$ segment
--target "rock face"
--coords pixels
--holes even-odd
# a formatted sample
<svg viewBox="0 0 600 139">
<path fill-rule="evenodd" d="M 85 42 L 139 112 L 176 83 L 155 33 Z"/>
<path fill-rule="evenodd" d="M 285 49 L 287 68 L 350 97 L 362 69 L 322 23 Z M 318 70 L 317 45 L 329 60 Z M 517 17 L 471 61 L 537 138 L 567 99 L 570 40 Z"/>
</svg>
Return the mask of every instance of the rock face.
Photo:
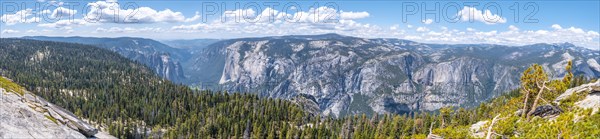
<svg viewBox="0 0 600 139">
<path fill-rule="evenodd" d="M 377 113 L 404 113 L 420 110 L 430 111 L 446 106 L 471 106 L 516 88 L 522 71 L 533 63 L 539 63 L 549 70 L 553 77 L 562 77 L 567 60 L 573 60 L 575 73 L 591 77 L 600 77 L 600 72 L 593 67 L 600 56 L 591 50 L 574 46 L 570 44 L 539 44 L 527 46 L 515 47 L 492 45 L 449 45 L 427 44 L 395 39 L 366 39 L 330 34 L 312 36 L 292 36 L 257 38 L 237 39 L 221 41 L 208 46 L 202 51 L 193 55 L 184 66 L 187 74 L 203 74 L 191 80 L 188 84 L 207 89 L 216 86 L 221 90 L 244 92 L 255 92 L 263 96 L 289 99 L 300 94 L 313 96 L 323 114 L 337 116 L 356 112 Z"/>
<path fill-rule="evenodd" d="M 51 103 L 29 92 L 25 91 L 22 95 L 18 93 L 9 92 L 3 88 L 0 88 L 1 99 L 0 112 L 0 138 L 82 138 L 93 137 L 98 131 L 97 129 L 78 118 L 70 112 Z M 104 138 L 111 138 L 111 136 L 106 136 L 105 134 Z"/>
</svg>

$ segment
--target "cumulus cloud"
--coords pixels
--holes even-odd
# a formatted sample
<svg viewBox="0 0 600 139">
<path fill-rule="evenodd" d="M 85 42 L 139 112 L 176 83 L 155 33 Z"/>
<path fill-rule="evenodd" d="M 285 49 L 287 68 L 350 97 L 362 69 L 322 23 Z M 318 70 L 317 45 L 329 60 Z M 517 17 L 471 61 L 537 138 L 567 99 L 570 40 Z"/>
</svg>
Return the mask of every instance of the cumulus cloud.
<svg viewBox="0 0 600 139">
<path fill-rule="evenodd" d="M 511 25 L 508 27 L 510 31 L 518 31 L 519 29 L 519 28 L 513 25 Z"/>
<path fill-rule="evenodd" d="M 195 14 L 193 17 L 185 19 L 184 22 L 192 22 L 200 19 L 201 17 L 199 12 L 197 10 Z"/>
<path fill-rule="evenodd" d="M 74 10 L 62 7 L 58 7 L 53 10 L 48 9 L 37 12 L 36 12 L 32 9 L 26 9 L 18 11 L 13 14 L 5 14 L 0 17 L 0 18 L 4 24 L 9 25 L 14 25 L 18 23 L 39 23 L 42 21 L 42 17 L 46 16 L 51 20 L 55 20 L 59 21 L 63 19 L 72 19 L 72 18 L 77 12 L 77 10 Z"/>
<path fill-rule="evenodd" d="M 557 28 L 561 25 L 555 25 L 550 26 L 554 29 L 552 30 L 524 30 L 512 25 L 503 31 L 494 30 L 488 31 L 480 31 L 472 28 L 468 28 L 463 31 L 454 29 L 450 30 L 445 29 L 437 30 L 433 30 L 417 32 L 417 34 L 394 36 L 398 38 L 407 39 L 420 42 L 433 43 L 456 44 L 464 44 L 481 43 L 518 46 L 539 43 L 561 43 L 568 42 L 580 46 L 594 49 L 598 49 L 600 46 L 600 35 L 598 32 L 575 27 L 563 28 Z"/>
<path fill-rule="evenodd" d="M 72 29 L 72 27 L 86 25 L 93 25 L 93 23 L 89 23 L 86 21 L 82 19 L 75 19 L 71 20 L 68 19 L 64 20 L 59 20 L 55 22 L 38 24 L 37 26 L 41 27 L 45 27 L 63 29 Z"/>
<path fill-rule="evenodd" d="M 561 26 L 557 24 L 553 24 L 551 27 L 556 30 L 559 30 L 563 28 Z"/>
<path fill-rule="evenodd" d="M 473 21 L 477 21 L 482 22 L 486 24 L 506 23 L 506 18 L 500 16 L 496 14 L 494 14 L 489 10 L 482 11 L 472 7 L 465 6 L 465 7 L 456 14 L 462 21 L 469 21 L 469 22 Z"/>
<path fill-rule="evenodd" d="M 34 13 L 32 9 L 26 9 L 15 12 L 14 14 L 3 14 L 0 18 L 1 21 L 7 25 L 14 25 L 18 23 L 29 23 L 40 22 L 40 18 L 34 16 Z"/>
<path fill-rule="evenodd" d="M 429 24 L 433 23 L 433 20 L 431 19 L 427 19 L 420 21 L 425 24 Z"/>
<path fill-rule="evenodd" d="M 354 19 L 366 18 L 370 15 L 366 12 L 340 11 L 336 9 L 328 7 L 311 8 L 307 11 L 298 11 L 294 13 L 289 13 L 283 12 L 270 8 L 266 8 L 260 12 L 253 9 L 239 9 L 224 11 L 220 18 L 211 22 L 186 25 L 181 25 L 173 26 L 170 30 L 181 32 L 204 32 L 208 33 L 215 32 L 234 32 L 238 34 L 248 33 L 251 34 L 274 35 L 297 34 L 310 34 L 327 33 L 354 32 L 362 34 L 373 33 L 375 28 L 379 29 L 380 27 L 368 24 L 357 23 Z"/>
<path fill-rule="evenodd" d="M 123 6 L 118 3 L 110 1 L 98 1 L 96 2 L 88 3 L 89 11 L 85 16 L 85 20 L 89 22 L 116 23 L 155 23 L 164 22 L 169 23 L 184 22 L 188 21 L 189 22 L 199 19 L 199 15 L 197 13 L 194 17 L 186 19 L 184 15 L 180 12 L 176 12 L 169 9 L 167 9 L 160 11 L 155 10 L 149 7 L 140 7 L 136 9 L 122 9 Z"/>
<path fill-rule="evenodd" d="M 429 31 L 429 29 L 425 27 L 419 27 L 415 30 L 418 32 L 425 32 Z"/>
<path fill-rule="evenodd" d="M 68 18 L 74 16 L 77 12 L 77 10 L 72 10 L 67 8 L 61 7 L 59 7 L 55 9 L 54 10 L 51 15 L 52 18 L 57 19 L 63 19 Z M 45 13 L 45 11 L 41 12 L 44 13 Z"/>
</svg>

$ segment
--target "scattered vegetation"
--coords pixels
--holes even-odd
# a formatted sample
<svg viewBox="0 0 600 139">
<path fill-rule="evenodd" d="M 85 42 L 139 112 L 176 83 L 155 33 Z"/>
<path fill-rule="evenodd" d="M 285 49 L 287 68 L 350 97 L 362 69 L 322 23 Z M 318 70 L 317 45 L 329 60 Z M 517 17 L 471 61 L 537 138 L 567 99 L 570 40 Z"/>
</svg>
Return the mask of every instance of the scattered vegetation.
<svg viewBox="0 0 600 139">
<path fill-rule="evenodd" d="M 3 77 L 0 77 L 0 88 L 2 88 L 7 89 L 5 90 L 9 92 L 13 92 L 17 93 L 22 96 L 23 95 L 25 94 L 24 88 Z"/>
<path fill-rule="evenodd" d="M 58 124 L 57 118 L 56 120 L 54 117 L 47 115 L 45 115 L 46 118 L 50 120 L 56 124 Z"/>
</svg>

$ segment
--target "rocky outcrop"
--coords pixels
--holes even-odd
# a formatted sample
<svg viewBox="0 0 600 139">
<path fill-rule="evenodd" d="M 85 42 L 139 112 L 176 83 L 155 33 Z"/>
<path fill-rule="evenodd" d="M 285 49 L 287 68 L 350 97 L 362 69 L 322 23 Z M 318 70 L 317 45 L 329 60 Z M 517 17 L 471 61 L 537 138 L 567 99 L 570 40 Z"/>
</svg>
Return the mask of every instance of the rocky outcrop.
<svg viewBox="0 0 600 139">
<path fill-rule="evenodd" d="M 98 130 L 80 119 L 67 110 L 48 102 L 42 98 L 26 91 L 22 94 L 10 92 L 0 87 L 1 100 L 0 111 L 0 138 L 78 138 L 97 137 Z M 115 138 L 109 135 L 103 134 L 102 138 Z"/>
<path fill-rule="evenodd" d="M 314 101 L 316 101 L 313 96 L 308 95 L 304 95 L 302 94 L 290 99 L 291 102 L 296 104 L 310 115 L 309 117 L 312 117 L 317 115 L 320 114 L 320 110 L 318 104 Z"/>
<path fill-rule="evenodd" d="M 599 111 L 600 107 L 600 80 L 598 80 L 598 81 L 586 84 L 566 90 L 566 91 L 554 100 L 555 103 L 560 103 L 560 101 L 566 99 L 572 95 L 576 95 L 579 93 L 584 92 L 585 97 L 582 99 L 574 103 L 577 107 L 585 109 L 592 109 L 593 113 L 595 113 Z"/>
<path fill-rule="evenodd" d="M 600 80 L 598 80 L 598 81 L 586 84 L 581 85 L 576 87 L 571 88 L 567 90 L 556 98 L 554 101 L 556 103 L 560 103 L 560 101 L 565 99 L 569 97 L 575 93 L 582 92 L 590 92 L 588 93 L 600 92 Z"/>
</svg>

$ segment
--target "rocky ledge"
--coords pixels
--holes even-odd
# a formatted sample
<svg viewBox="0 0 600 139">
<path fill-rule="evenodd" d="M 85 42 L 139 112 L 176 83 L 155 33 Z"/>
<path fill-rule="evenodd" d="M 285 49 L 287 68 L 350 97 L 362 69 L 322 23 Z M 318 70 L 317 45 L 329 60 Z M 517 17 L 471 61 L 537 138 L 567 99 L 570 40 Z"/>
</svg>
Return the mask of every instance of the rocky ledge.
<svg viewBox="0 0 600 139">
<path fill-rule="evenodd" d="M 562 100 L 566 99 L 570 96 L 576 93 L 585 92 L 587 92 L 586 96 L 582 99 L 576 102 L 575 103 L 575 107 L 576 106 L 583 109 L 591 109 L 594 111 L 591 113 L 596 113 L 600 108 L 600 79 L 595 82 L 586 84 L 566 90 L 565 93 L 562 94 L 554 100 L 555 103 L 559 103 Z"/>
</svg>

